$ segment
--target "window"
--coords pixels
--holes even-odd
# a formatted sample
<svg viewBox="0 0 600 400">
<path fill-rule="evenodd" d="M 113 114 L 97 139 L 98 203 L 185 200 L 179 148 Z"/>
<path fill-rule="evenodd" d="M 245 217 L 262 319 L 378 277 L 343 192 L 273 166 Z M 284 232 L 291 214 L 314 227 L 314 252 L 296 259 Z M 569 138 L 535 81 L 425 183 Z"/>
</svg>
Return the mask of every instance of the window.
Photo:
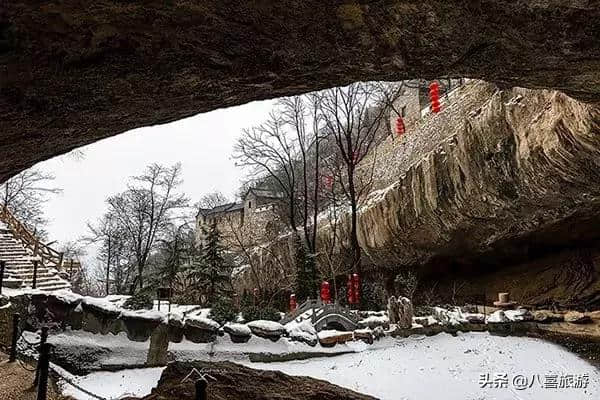
<svg viewBox="0 0 600 400">
<path fill-rule="evenodd" d="M 252 204 L 250 200 L 248 203 L 248 208 L 251 209 L 251 204 Z"/>
</svg>

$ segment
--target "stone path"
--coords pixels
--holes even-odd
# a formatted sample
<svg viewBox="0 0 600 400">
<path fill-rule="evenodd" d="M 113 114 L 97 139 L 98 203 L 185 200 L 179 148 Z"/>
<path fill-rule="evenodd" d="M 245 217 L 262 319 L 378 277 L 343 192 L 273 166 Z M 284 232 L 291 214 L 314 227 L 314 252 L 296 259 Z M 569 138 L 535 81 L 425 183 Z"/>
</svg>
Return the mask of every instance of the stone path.
<svg viewBox="0 0 600 400">
<path fill-rule="evenodd" d="M 34 377 L 34 373 L 26 370 L 17 362 L 9 363 L 8 358 L 5 354 L 0 352 L 0 400 L 36 400 L 37 389 L 31 387 Z M 51 382 L 48 387 L 48 400 L 64 400 L 64 397 L 57 395 Z M 25 364 L 28 369 L 32 369 L 33 366 Z"/>
</svg>

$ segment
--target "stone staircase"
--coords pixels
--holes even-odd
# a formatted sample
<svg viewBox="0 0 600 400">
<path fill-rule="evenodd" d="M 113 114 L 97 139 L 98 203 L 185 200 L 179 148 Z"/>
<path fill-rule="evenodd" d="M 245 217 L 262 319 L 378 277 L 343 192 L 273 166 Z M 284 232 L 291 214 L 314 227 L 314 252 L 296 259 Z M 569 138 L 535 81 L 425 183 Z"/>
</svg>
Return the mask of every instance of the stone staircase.
<svg viewBox="0 0 600 400">
<path fill-rule="evenodd" d="M 37 257 L 33 255 L 33 251 L 25 247 L 23 243 L 16 237 L 13 231 L 7 224 L 0 222 L 0 259 L 6 262 L 3 280 L 3 286 L 14 288 L 18 288 L 33 287 L 34 261 L 38 261 L 36 288 L 42 290 L 54 290 L 70 288 L 70 283 L 61 277 L 56 269 L 44 263 L 41 257 Z"/>
</svg>

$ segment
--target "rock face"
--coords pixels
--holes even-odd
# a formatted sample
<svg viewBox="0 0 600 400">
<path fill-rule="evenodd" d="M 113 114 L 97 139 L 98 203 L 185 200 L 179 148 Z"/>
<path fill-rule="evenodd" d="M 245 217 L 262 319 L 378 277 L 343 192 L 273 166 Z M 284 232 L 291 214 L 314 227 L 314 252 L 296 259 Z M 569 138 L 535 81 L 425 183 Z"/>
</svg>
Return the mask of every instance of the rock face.
<svg viewBox="0 0 600 400">
<path fill-rule="evenodd" d="M 418 77 L 431 79 L 442 75 L 476 77 L 505 85 L 556 88 L 585 100 L 600 99 L 600 43 L 597 39 L 600 9 L 595 2 L 550 0 L 514 0 L 467 2 L 457 0 L 364 2 L 318 1 L 237 2 L 218 0 L 140 3 L 73 1 L 43 4 L 29 0 L 5 3 L 0 11 L 0 132 L 0 181 L 40 161 L 92 142 L 137 127 L 167 122 L 210 110 L 256 100 L 305 92 L 361 80 L 398 80 Z"/>
<path fill-rule="evenodd" d="M 260 371 L 229 362 L 196 362 L 190 363 L 174 362 L 168 364 L 161 377 L 157 387 L 145 399 L 150 400 L 191 399 L 195 398 L 194 380 L 190 379 L 182 384 L 182 379 L 189 374 L 193 368 L 209 375 L 214 379 L 209 379 L 208 394 L 208 400 L 254 399 L 259 400 L 281 399 L 296 400 L 374 400 L 373 397 L 357 393 L 321 380 L 305 377 L 293 377 L 277 371 Z"/>
<path fill-rule="evenodd" d="M 552 257 L 565 249 L 593 247 L 600 239 L 597 227 L 600 222 L 600 107 L 573 100 L 560 92 L 519 89 L 500 91 L 481 83 L 471 83 L 465 88 L 464 97 L 486 97 L 486 101 L 470 110 L 451 109 L 425 119 L 412 129 L 405 138 L 391 145 L 389 152 L 408 152 L 414 155 L 398 159 L 382 156 L 387 170 L 396 171 L 395 183 L 375 193 L 374 199 L 361 208 L 359 215 L 359 240 L 372 270 L 389 272 L 390 284 L 401 266 L 417 267 L 424 276 L 439 281 L 442 274 L 447 273 L 454 278 L 462 273 L 465 280 L 474 281 L 477 275 L 490 270 L 502 275 L 507 267 L 540 257 Z M 517 288 L 511 290 L 518 300 L 530 299 L 535 303 L 544 303 L 551 298 L 553 284 L 570 287 L 564 297 L 582 292 L 581 299 L 591 303 L 600 301 L 600 288 L 594 271 L 600 268 L 598 253 L 584 254 L 566 258 L 568 268 L 557 265 L 560 275 L 546 288 L 533 288 L 529 293 Z M 444 131 L 444 117 L 456 120 L 443 136 L 433 136 L 435 131 Z M 514 286 L 536 282 L 534 277 L 514 282 Z M 437 146 L 417 138 L 437 137 Z M 547 264 L 540 262 L 538 273 L 546 274 Z M 329 235 L 326 225 L 319 231 L 323 238 Z M 481 297 L 483 284 L 476 288 Z M 487 294 L 506 290 L 505 286 Z"/>
</svg>

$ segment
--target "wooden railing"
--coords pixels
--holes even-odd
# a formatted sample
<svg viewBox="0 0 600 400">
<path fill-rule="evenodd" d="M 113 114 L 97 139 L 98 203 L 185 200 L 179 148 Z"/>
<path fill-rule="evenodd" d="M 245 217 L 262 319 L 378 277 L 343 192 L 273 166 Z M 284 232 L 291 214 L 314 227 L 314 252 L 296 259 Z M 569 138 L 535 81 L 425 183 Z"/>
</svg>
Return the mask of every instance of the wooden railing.
<svg viewBox="0 0 600 400">
<path fill-rule="evenodd" d="M 60 270 L 63 266 L 63 262 L 64 254 L 54 249 L 40 241 L 35 235 L 28 230 L 26 226 L 19 221 L 8 209 L 6 206 L 2 206 L 0 210 L 0 220 L 6 224 L 12 231 L 16 238 L 20 240 L 27 249 L 31 250 L 34 256 L 40 257 L 42 265 Z M 80 265 L 78 261 L 76 265 Z"/>
</svg>

